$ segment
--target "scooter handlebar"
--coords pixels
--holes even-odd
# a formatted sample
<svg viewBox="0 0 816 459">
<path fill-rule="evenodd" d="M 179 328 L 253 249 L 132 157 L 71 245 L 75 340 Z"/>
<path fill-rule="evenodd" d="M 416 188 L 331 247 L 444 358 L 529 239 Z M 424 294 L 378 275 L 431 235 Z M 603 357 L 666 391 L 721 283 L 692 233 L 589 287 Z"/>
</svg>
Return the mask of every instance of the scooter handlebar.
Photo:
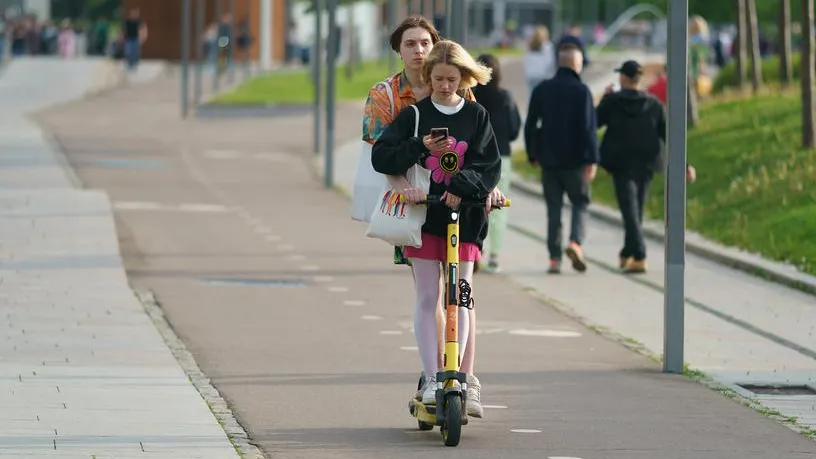
<svg viewBox="0 0 816 459">
<path fill-rule="evenodd" d="M 425 200 L 416 202 L 417 204 L 436 205 L 443 204 L 442 200 L 441 195 L 426 195 Z M 486 200 L 462 200 L 460 204 L 462 206 L 486 206 Z M 511 201 L 509 198 L 505 198 L 505 202 L 503 206 L 492 206 L 492 208 L 497 209 L 504 207 L 511 207 Z"/>
</svg>

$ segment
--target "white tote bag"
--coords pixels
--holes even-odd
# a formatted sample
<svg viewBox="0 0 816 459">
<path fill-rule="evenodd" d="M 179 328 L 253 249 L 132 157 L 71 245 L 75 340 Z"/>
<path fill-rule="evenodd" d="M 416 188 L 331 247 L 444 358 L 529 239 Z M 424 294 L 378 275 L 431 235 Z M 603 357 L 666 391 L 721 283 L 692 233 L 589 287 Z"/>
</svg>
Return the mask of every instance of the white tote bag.
<svg viewBox="0 0 816 459">
<path fill-rule="evenodd" d="M 422 246 L 421 235 L 421 229 L 426 220 L 427 210 L 426 205 L 412 205 L 405 202 L 394 186 L 386 185 L 378 195 L 376 206 L 371 215 L 370 223 L 366 234 L 368 237 L 377 238 L 396 246 L 409 246 L 418 248 Z M 407 180 L 414 186 L 422 190 L 427 194 L 430 187 L 430 171 L 416 163 L 406 173 Z M 412 106 L 416 113 L 414 136 L 418 138 L 419 112 L 416 106 Z"/>
<path fill-rule="evenodd" d="M 365 141 L 361 141 L 361 152 L 358 159 L 354 185 L 352 193 L 351 210 L 351 218 L 356 221 L 369 222 L 373 211 L 377 205 L 381 192 L 388 184 L 387 176 L 376 172 L 373 168 L 371 160 L 372 145 Z M 392 89 L 388 81 L 385 81 L 385 87 L 389 97 L 391 113 L 393 118 L 394 112 L 394 102 Z"/>
</svg>

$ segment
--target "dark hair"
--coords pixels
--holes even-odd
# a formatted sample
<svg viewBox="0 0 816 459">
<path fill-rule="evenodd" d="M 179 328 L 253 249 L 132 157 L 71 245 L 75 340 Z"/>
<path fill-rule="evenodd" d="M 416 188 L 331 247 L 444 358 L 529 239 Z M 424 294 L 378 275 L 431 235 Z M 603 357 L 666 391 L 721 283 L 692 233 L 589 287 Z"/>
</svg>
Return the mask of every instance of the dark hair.
<svg viewBox="0 0 816 459">
<path fill-rule="evenodd" d="M 558 50 L 559 52 L 564 51 L 568 51 L 572 50 L 581 52 L 582 51 L 580 47 L 576 44 L 571 42 L 563 42 L 559 44 Z"/>
<path fill-rule="evenodd" d="M 477 57 L 477 62 L 492 70 L 492 77 L 490 81 L 484 85 L 480 84 L 472 89 L 477 102 L 485 108 L 492 117 L 498 117 L 504 114 L 505 97 L 502 90 L 499 85 L 501 77 L 500 72 L 500 66 L 498 58 L 491 54 L 483 54 Z"/>
<path fill-rule="evenodd" d="M 492 70 L 492 79 L 484 86 L 490 86 L 498 88 L 501 82 L 501 70 L 499 61 L 497 57 L 491 54 L 482 54 L 477 57 L 477 61 Z"/>
<path fill-rule="evenodd" d="M 403 35 L 406 30 L 414 28 L 422 28 L 429 32 L 433 44 L 436 44 L 441 39 L 439 34 L 434 25 L 425 18 L 421 16 L 410 16 L 401 22 L 390 36 L 390 43 L 392 50 L 399 53 Z"/>
</svg>

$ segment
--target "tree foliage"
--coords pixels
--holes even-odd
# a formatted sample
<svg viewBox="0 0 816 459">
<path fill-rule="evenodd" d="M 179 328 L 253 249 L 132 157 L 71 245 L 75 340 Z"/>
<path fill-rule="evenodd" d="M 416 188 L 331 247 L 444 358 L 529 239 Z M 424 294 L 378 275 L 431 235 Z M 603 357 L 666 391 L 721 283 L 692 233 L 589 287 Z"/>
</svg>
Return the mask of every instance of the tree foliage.
<svg viewBox="0 0 816 459">
<path fill-rule="evenodd" d="M 113 19 L 119 16 L 122 0 L 53 0 L 51 7 L 51 15 L 55 18 L 70 18 L 74 19 L 87 18 Z"/>
<path fill-rule="evenodd" d="M 652 4 L 667 13 L 669 0 L 597 0 L 597 8 L 589 5 L 586 1 L 568 0 L 560 0 L 559 6 L 562 13 L 569 11 L 575 19 L 588 22 L 600 19 L 611 21 L 622 12 L 615 9 L 621 6 L 627 8 L 640 3 Z M 708 23 L 736 23 L 737 15 L 735 2 L 724 0 L 689 0 L 689 6 L 690 14 L 703 16 Z M 779 0 L 756 0 L 757 15 L 760 27 L 775 27 L 778 14 Z M 795 23 L 801 19 L 801 0 L 791 0 L 791 18 Z M 598 14 L 602 17 L 589 17 Z"/>
<path fill-rule="evenodd" d="M 719 0 L 689 0 L 689 4 L 690 14 L 694 14 L 702 16 L 708 23 L 735 23 L 737 18 L 737 12 L 734 2 Z M 756 0 L 756 7 L 758 20 L 761 26 L 775 25 L 778 16 L 779 0 Z M 651 3 L 667 12 L 668 0 L 628 0 L 630 4 L 643 3 Z M 801 13 L 800 0 L 791 0 L 791 19 L 794 21 L 799 21 L 801 17 Z"/>
</svg>

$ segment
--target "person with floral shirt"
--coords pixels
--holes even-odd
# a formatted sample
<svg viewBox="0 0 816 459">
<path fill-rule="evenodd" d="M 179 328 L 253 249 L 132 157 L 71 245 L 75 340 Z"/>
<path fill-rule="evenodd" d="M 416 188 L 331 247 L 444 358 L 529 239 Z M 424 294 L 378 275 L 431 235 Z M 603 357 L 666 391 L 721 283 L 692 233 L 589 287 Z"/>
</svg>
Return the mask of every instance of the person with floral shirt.
<svg viewBox="0 0 816 459">
<path fill-rule="evenodd" d="M 392 50 L 398 54 L 403 63 L 403 70 L 374 85 L 370 90 L 365 104 L 362 128 L 362 140 L 373 145 L 403 109 L 430 96 L 430 83 L 423 80 L 422 73 L 426 59 L 433 46 L 441 40 L 438 32 L 431 22 L 421 16 L 411 16 L 402 21 L 391 35 L 389 42 Z M 470 416 L 481 418 L 483 411 L 480 401 L 481 384 L 473 373 L 475 361 L 476 323 L 475 310 L 469 314 L 469 330 L 468 341 L 460 370 L 468 375 L 467 411 Z M 444 312 L 442 306 L 442 297 L 440 292 L 438 299 L 437 317 L 438 331 L 438 359 L 442 361 Z M 394 247 L 394 264 L 412 265 L 406 256 L 402 247 Z M 459 96 L 470 101 L 476 101 L 470 87 L 457 92 Z M 488 198 L 498 202 L 504 197 L 498 189 L 494 189 Z M 389 181 L 396 185 L 407 183 L 405 177 L 389 176 Z"/>
</svg>

